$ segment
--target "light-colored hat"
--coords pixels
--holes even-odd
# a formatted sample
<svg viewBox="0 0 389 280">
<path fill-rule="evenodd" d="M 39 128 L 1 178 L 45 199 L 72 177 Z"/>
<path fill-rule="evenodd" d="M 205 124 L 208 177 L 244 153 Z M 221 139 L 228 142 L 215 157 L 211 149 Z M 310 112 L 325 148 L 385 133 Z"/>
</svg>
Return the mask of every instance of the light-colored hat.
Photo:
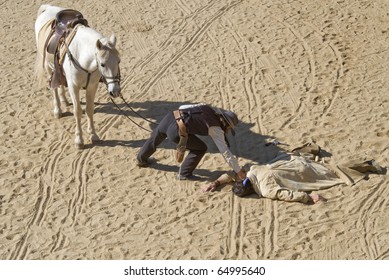
<svg viewBox="0 0 389 280">
<path fill-rule="evenodd" d="M 235 135 L 235 131 L 234 129 L 236 125 L 237 125 L 239 121 L 237 116 L 234 112 L 217 108 L 216 109 L 217 114 L 221 115 L 223 118 L 227 123 L 231 129 L 232 134 Z"/>
</svg>

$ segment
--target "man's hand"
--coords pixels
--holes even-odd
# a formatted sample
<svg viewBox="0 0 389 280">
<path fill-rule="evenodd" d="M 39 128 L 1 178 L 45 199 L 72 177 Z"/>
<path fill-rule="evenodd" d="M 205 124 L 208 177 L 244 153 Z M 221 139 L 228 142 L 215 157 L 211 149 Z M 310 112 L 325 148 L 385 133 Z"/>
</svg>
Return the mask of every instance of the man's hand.
<svg viewBox="0 0 389 280">
<path fill-rule="evenodd" d="M 242 168 L 237 174 L 240 179 L 243 180 L 246 178 L 246 173 Z"/>
<path fill-rule="evenodd" d="M 220 184 L 221 183 L 217 180 L 213 182 L 212 182 L 208 185 L 203 186 L 202 190 L 203 192 L 207 192 L 212 191 L 212 192 L 216 190 L 216 189 Z"/>
<path fill-rule="evenodd" d="M 314 203 L 318 203 L 320 201 L 326 202 L 327 200 L 323 197 L 317 194 L 312 194 L 308 195 L 310 196 L 313 202 Z"/>
</svg>

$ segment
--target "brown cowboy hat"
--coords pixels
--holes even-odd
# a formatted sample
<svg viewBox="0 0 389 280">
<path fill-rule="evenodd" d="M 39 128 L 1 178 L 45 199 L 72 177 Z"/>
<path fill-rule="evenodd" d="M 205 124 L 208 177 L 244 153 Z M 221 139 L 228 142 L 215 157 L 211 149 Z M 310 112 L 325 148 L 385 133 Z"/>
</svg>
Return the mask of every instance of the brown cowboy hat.
<svg viewBox="0 0 389 280">
<path fill-rule="evenodd" d="M 251 182 L 249 178 L 247 178 L 242 181 L 236 181 L 233 186 L 232 191 L 234 194 L 240 197 L 244 197 L 255 193 L 255 191 Z"/>
<path fill-rule="evenodd" d="M 236 125 L 237 125 L 239 121 L 237 115 L 233 112 L 231 111 L 218 108 L 216 108 L 216 113 L 223 117 L 223 118 L 231 129 L 232 134 L 235 135 L 235 131 L 234 129 Z"/>
</svg>

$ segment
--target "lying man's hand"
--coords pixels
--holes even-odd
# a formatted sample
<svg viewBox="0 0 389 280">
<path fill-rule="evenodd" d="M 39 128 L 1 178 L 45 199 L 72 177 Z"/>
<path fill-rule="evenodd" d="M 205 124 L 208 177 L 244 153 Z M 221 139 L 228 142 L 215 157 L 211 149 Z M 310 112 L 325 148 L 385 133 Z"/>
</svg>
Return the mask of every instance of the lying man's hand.
<svg viewBox="0 0 389 280">
<path fill-rule="evenodd" d="M 327 200 L 323 197 L 317 194 L 309 194 L 309 195 L 311 198 L 313 202 L 314 203 L 318 203 L 320 201 L 326 202 Z"/>
<path fill-rule="evenodd" d="M 217 180 L 213 182 L 212 182 L 208 185 L 203 186 L 202 190 L 203 192 L 207 192 L 212 191 L 212 192 L 216 190 L 216 189 L 220 184 L 221 183 Z"/>
</svg>

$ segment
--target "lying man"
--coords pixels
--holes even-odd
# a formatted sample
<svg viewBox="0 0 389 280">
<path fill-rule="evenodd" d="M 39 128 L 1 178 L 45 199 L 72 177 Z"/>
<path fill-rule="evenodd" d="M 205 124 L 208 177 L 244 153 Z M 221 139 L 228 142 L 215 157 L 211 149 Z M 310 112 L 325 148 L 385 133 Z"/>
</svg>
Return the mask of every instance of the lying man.
<svg viewBox="0 0 389 280">
<path fill-rule="evenodd" d="M 218 179 L 203 188 L 203 192 L 215 191 L 218 186 L 226 183 L 235 182 L 232 190 L 235 195 L 242 197 L 255 193 L 260 197 L 266 197 L 272 199 L 292 202 L 315 203 L 325 199 L 317 194 L 311 194 L 310 192 L 329 188 L 336 185 L 343 184 L 352 185 L 364 178 L 370 173 L 384 174 L 384 169 L 373 160 L 360 163 L 350 162 L 345 165 L 326 166 L 311 159 L 320 152 L 320 148 L 314 144 L 307 144 L 302 147 L 295 149 L 290 153 L 283 153 L 279 155 L 269 163 L 264 165 L 253 165 L 243 181 L 236 179 L 233 173 L 222 174 Z"/>
</svg>

